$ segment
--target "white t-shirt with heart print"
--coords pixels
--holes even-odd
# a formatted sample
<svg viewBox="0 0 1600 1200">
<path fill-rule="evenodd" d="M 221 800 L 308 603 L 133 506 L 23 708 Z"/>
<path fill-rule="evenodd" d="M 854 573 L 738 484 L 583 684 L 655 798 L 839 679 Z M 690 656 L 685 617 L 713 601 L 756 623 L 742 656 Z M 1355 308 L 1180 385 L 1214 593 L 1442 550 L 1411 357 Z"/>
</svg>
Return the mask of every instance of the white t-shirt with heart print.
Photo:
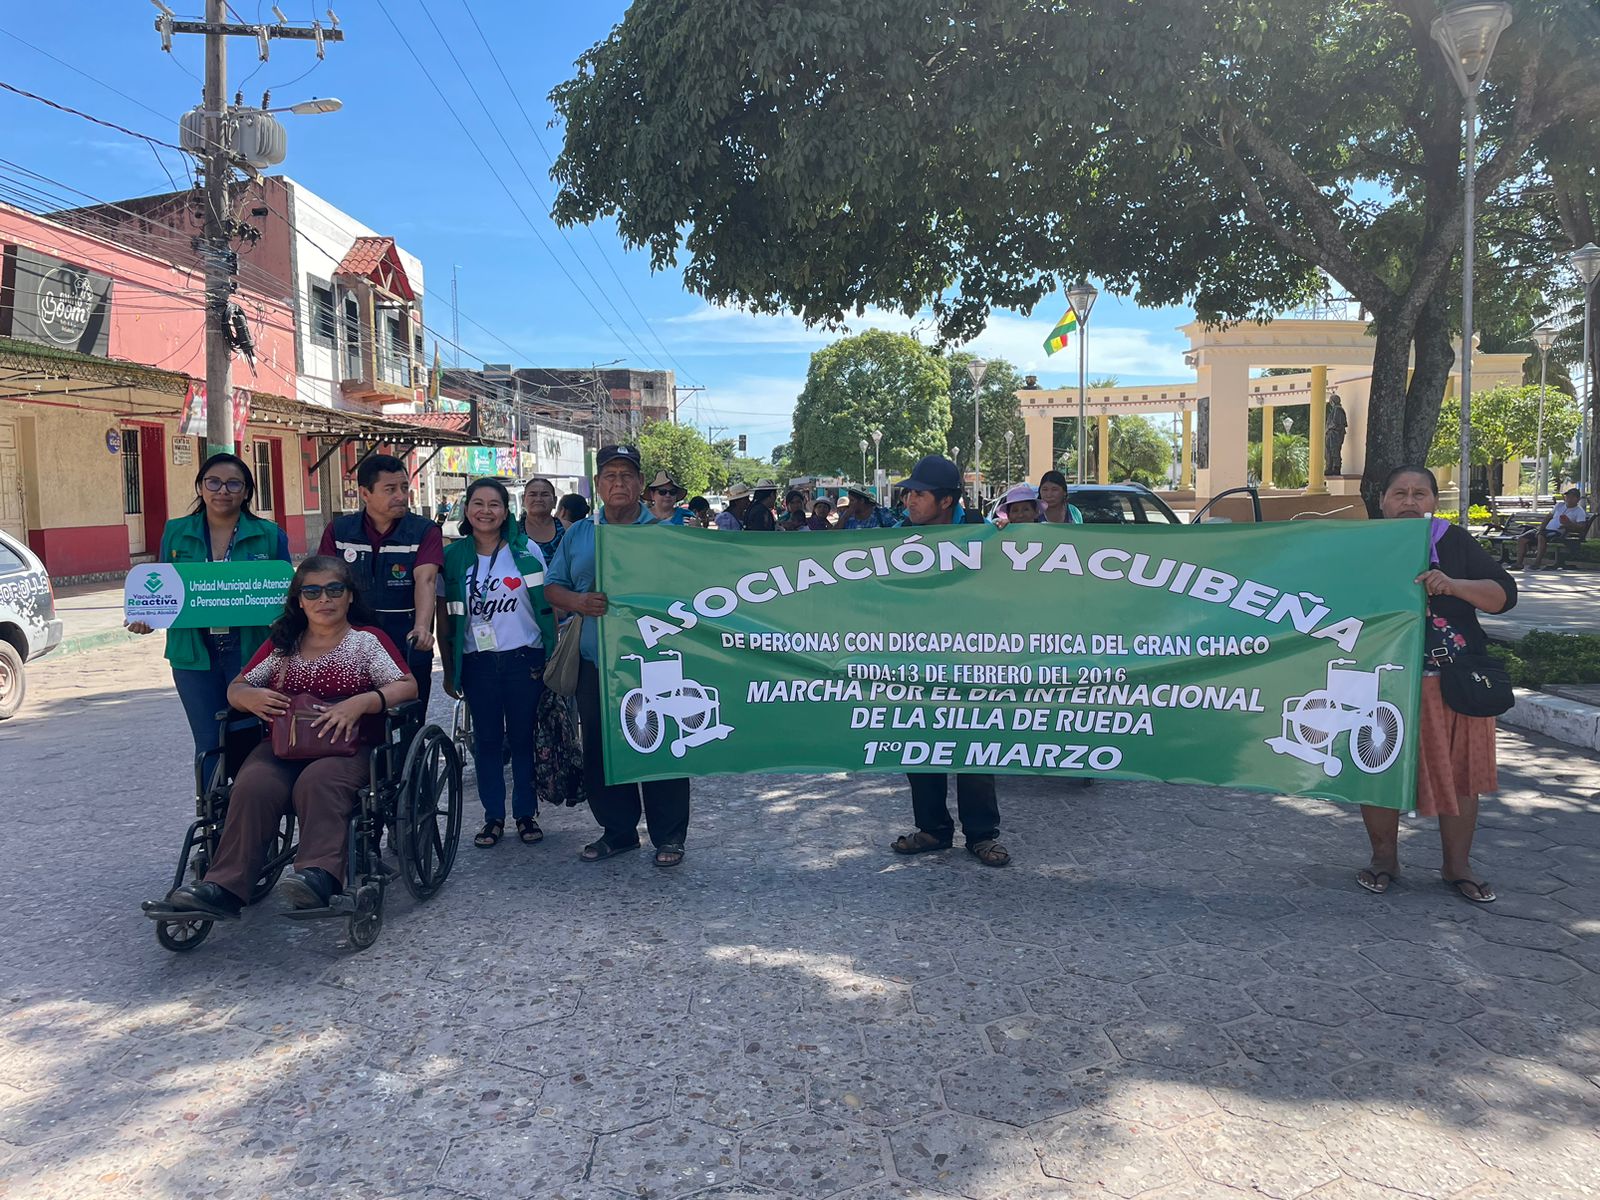
<svg viewBox="0 0 1600 1200">
<path fill-rule="evenodd" d="M 466 634 L 464 652 L 473 654 L 479 647 L 473 627 L 486 624 L 494 631 L 494 650 L 501 652 L 527 647 L 538 648 L 542 645 L 541 635 L 528 598 L 528 586 L 509 551 L 503 546 L 495 556 L 478 555 L 476 569 L 467 578 L 469 628 Z M 529 551 L 543 562 L 538 549 L 530 543 Z"/>
</svg>

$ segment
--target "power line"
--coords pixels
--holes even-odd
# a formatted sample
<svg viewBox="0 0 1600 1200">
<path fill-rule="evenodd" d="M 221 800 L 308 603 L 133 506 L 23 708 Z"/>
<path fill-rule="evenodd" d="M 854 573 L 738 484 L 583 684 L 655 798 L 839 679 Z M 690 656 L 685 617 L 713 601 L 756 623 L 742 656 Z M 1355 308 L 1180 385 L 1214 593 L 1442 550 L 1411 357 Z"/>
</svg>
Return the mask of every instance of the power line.
<svg viewBox="0 0 1600 1200">
<path fill-rule="evenodd" d="M 51 108 L 144 141 L 152 145 L 182 152 L 182 148 L 172 143 L 127 128 L 117 124 L 91 115 L 0 80 L 0 88 L 30 100 L 41 103 Z"/>
<path fill-rule="evenodd" d="M 628 302 L 656 343 L 686 381 L 697 385 L 701 382 L 687 371 L 671 352 L 639 305 L 600 245 L 590 224 L 583 227 L 595 249 L 597 255 L 615 280 Z M 507 75 L 499 58 L 486 36 L 473 11 L 469 0 L 460 1 L 506 88 L 540 150 L 551 164 L 555 161 Z M 543 195 L 534 187 L 535 194 L 545 208 L 551 207 Z"/>
<path fill-rule="evenodd" d="M 385 5 L 379 5 L 378 9 L 464 134 L 546 252 L 568 282 L 620 345 L 632 352 L 636 350 L 612 325 L 551 246 L 538 226 L 529 216 L 522 204 L 446 95 L 432 73 L 403 34 Z M 643 357 L 648 359 L 654 356 L 647 353 Z"/>
</svg>

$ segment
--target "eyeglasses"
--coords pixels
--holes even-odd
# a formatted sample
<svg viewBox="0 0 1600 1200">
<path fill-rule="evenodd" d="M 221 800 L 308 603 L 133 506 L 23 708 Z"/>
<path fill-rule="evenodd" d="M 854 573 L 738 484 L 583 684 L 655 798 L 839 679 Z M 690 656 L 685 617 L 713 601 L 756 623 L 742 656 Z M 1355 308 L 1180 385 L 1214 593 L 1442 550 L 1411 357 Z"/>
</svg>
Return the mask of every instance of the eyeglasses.
<svg viewBox="0 0 1600 1200">
<path fill-rule="evenodd" d="M 303 585 L 300 590 L 301 599 L 316 601 L 325 595 L 330 599 L 337 599 L 345 595 L 349 589 L 344 582 L 333 582 L 323 585 Z"/>
<path fill-rule="evenodd" d="M 224 480 L 216 477 L 206 477 L 202 482 L 206 491 L 214 493 L 226 492 L 231 495 L 241 494 L 245 487 L 244 481 L 237 479 Z"/>
</svg>

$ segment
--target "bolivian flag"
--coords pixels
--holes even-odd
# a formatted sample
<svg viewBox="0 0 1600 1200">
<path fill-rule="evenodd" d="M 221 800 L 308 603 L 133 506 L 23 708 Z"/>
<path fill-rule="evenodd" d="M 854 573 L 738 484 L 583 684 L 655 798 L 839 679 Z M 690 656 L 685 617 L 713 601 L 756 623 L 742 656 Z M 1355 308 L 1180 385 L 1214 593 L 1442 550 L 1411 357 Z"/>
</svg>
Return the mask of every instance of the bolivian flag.
<svg viewBox="0 0 1600 1200">
<path fill-rule="evenodd" d="M 1061 318 L 1043 344 L 1048 356 L 1067 347 L 1069 335 L 1077 330 L 1078 323 L 1075 311 L 1069 308 L 1065 315 Z"/>
</svg>

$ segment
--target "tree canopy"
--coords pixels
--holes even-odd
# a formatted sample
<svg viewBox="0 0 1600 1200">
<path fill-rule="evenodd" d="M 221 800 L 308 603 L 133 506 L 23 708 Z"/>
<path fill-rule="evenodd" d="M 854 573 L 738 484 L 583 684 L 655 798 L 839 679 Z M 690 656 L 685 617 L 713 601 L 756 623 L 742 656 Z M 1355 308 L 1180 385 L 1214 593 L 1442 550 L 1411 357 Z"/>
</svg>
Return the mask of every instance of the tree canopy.
<svg viewBox="0 0 1600 1200">
<path fill-rule="evenodd" d="M 1204 321 L 1266 318 L 1323 290 L 1323 272 L 1371 313 L 1376 340 L 1366 462 L 1369 502 L 1387 469 L 1428 451 L 1452 359 L 1454 259 L 1462 241 L 1462 99 L 1429 32 L 1437 0 L 966 0 L 794 0 L 735 6 L 722 0 L 640 0 L 551 97 L 566 126 L 554 216 L 566 224 L 614 216 L 625 241 L 648 248 L 658 269 L 682 263 L 686 285 L 707 297 L 829 324 L 874 304 L 913 314 L 930 304 L 945 339 L 972 338 L 995 306 L 1026 310 L 1064 283 L 1089 275 L 1145 304 L 1191 303 Z M 1600 106 L 1600 14 L 1592 0 L 1520 0 L 1483 92 L 1479 202 L 1508 182 L 1550 178 L 1552 188 L 1527 192 L 1565 239 L 1593 224 L 1593 123 Z M 1493 238 L 1495 203 L 1487 204 L 1485 230 Z"/>
<path fill-rule="evenodd" d="M 1472 433 L 1471 457 L 1474 464 L 1489 465 L 1535 456 L 1538 446 L 1540 387 L 1526 386 L 1501 386 L 1474 393 L 1470 410 Z M 1579 425 L 1577 401 L 1563 391 L 1548 387 L 1544 406 L 1543 449 L 1554 462 L 1570 454 Z M 1460 462 L 1459 401 L 1452 398 L 1444 403 L 1434 442 L 1427 461 L 1430 466 L 1451 465 Z"/>
<path fill-rule="evenodd" d="M 945 452 L 950 425 L 949 376 L 945 363 L 910 336 L 876 329 L 828 345 L 811 356 L 806 383 L 795 407 L 791 467 L 798 472 L 857 474 L 861 458 L 860 439 L 867 439 L 870 464 L 872 430 L 881 430 L 880 463 L 891 471 L 906 468 L 920 455 Z"/>
<path fill-rule="evenodd" d="M 707 491 L 711 486 L 719 460 L 703 436 L 691 426 L 675 424 L 669 421 L 657 421 L 645 426 L 640 430 L 636 443 L 640 450 L 647 483 L 659 470 L 667 470 L 691 495 Z"/>
</svg>

